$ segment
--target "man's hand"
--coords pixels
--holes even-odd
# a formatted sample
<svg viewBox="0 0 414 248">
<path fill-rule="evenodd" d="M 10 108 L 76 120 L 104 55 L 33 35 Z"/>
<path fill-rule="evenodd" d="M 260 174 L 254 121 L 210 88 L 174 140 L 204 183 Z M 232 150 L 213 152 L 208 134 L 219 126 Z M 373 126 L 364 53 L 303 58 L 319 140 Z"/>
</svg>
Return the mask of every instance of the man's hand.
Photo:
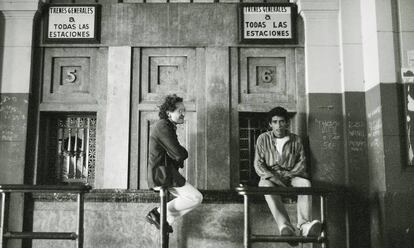
<svg viewBox="0 0 414 248">
<path fill-rule="evenodd" d="M 277 172 L 281 177 L 282 178 L 286 180 L 284 181 L 289 180 L 293 177 L 291 172 L 286 170 L 278 170 Z"/>
<path fill-rule="evenodd" d="M 183 168 L 184 166 L 184 161 L 177 161 L 172 158 L 168 155 L 168 152 L 167 154 L 167 160 L 170 165 L 173 165 L 176 169 Z"/>
<path fill-rule="evenodd" d="M 178 168 L 183 168 L 184 166 L 184 161 L 179 161 L 181 162 L 176 162 L 176 166 L 180 167 Z"/>
<path fill-rule="evenodd" d="M 275 176 L 273 176 L 267 179 L 268 180 L 272 182 L 277 185 L 284 187 L 288 187 L 288 183 L 285 179 L 284 181 L 281 177 Z"/>
</svg>

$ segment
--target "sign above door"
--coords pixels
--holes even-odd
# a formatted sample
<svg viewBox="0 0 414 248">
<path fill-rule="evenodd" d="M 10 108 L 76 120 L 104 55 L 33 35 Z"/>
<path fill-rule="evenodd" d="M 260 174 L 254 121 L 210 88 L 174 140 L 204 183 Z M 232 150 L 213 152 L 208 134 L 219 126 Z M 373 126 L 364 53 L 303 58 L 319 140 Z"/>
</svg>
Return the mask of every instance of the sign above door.
<svg viewBox="0 0 414 248">
<path fill-rule="evenodd" d="M 46 18 L 44 21 L 44 39 L 45 43 L 99 43 L 100 37 L 100 5 L 82 4 L 84 5 L 76 4 L 69 4 L 65 5 L 61 4 L 51 4 L 46 6 Z"/>
<path fill-rule="evenodd" d="M 239 7 L 239 25 L 240 43 L 244 43 L 249 44 L 253 43 L 266 44 L 296 44 L 297 42 L 296 28 L 297 8 L 296 4 L 284 3 L 241 3 Z"/>
</svg>

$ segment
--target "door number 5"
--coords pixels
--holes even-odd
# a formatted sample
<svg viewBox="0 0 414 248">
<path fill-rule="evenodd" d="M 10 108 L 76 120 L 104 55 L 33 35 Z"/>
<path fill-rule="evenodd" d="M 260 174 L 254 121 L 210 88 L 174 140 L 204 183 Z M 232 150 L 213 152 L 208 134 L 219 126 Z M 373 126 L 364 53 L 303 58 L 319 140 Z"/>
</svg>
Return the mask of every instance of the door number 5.
<svg viewBox="0 0 414 248">
<path fill-rule="evenodd" d="M 76 76 L 77 70 L 75 69 L 71 69 L 67 70 L 66 76 L 67 76 L 65 80 L 65 83 L 74 83 L 77 79 L 77 74 Z"/>
</svg>

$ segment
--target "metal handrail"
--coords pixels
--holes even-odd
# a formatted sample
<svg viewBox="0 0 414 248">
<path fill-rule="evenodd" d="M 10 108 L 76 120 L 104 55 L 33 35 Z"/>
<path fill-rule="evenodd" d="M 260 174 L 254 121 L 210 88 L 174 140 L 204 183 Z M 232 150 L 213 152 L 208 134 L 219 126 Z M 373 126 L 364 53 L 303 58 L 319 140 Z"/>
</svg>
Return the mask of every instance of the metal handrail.
<svg viewBox="0 0 414 248">
<path fill-rule="evenodd" d="M 286 242 L 317 243 L 321 243 L 322 248 L 326 248 L 327 246 L 326 210 L 327 203 L 326 199 L 327 195 L 335 191 L 330 188 L 314 187 L 255 187 L 242 185 L 235 188 L 236 192 L 244 197 L 244 233 L 243 248 L 250 248 L 252 243 L 257 242 Z M 321 222 L 323 226 L 322 234 L 318 237 L 292 237 L 269 235 L 262 235 L 252 234 L 249 222 L 250 217 L 249 204 L 249 196 L 253 196 L 256 195 L 282 195 L 286 196 L 295 195 L 312 195 L 320 197 L 320 206 Z"/>
<path fill-rule="evenodd" d="M 3 247 L 7 239 L 57 239 L 76 240 L 78 248 L 83 248 L 84 235 L 84 194 L 88 192 L 93 188 L 89 185 L 35 185 L 13 184 L 4 184 L 0 186 L 1 203 L 0 210 L 0 248 L 4 248 Z M 77 194 L 77 213 L 78 217 L 77 222 L 77 232 L 12 232 L 7 230 L 7 216 L 6 211 L 8 211 L 9 205 L 8 201 L 11 193 L 72 193 Z"/>
<path fill-rule="evenodd" d="M 8 232 L 4 233 L 4 238 L 9 239 L 57 239 L 66 240 L 64 239 L 71 240 L 75 240 L 79 237 L 76 233 L 72 232 Z"/>
<path fill-rule="evenodd" d="M 0 185 L 0 193 L 4 192 L 23 193 L 31 193 L 29 192 L 36 193 L 36 192 L 43 193 L 75 193 L 88 192 L 93 188 L 89 185 L 34 185 L 14 184 L 4 184 Z"/>
<path fill-rule="evenodd" d="M 305 237 L 289 236 L 285 236 L 265 235 L 256 235 L 252 234 L 250 240 L 256 242 L 292 242 L 311 243 L 320 243 L 325 241 L 323 237 Z"/>
<path fill-rule="evenodd" d="M 262 187 L 244 186 L 240 186 L 235 188 L 236 192 L 240 195 L 266 195 L 270 194 L 279 195 L 319 195 L 317 196 L 323 195 L 327 195 L 333 192 L 333 190 L 331 189 L 319 187 Z"/>
</svg>

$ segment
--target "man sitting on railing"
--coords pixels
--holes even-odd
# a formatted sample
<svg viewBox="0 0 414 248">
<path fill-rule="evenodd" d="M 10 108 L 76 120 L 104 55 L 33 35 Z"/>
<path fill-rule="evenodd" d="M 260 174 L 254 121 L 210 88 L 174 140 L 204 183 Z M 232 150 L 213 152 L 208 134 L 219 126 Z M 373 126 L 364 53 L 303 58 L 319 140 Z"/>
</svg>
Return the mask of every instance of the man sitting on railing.
<svg viewBox="0 0 414 248">
<path fill-rule="evenodd" d="M 311 187 L 306 168 L 306 158 L 302 142 L 298 136 L 289 132 L 290 116 L 286 109 L 280 107 L 276 107 L 269 111 L 268 116 L 269 125 L 272 130 L 264 133 L 258 137 L 256 145 L 254 166 L 257 174 L 260 176 L 259 186 L 264 187 Z M 297 204 L 298 218 L 297 226 L 303 236 L 308 237 L 320 235 L 322 225 L 320 221 L 316 220 L 311 221 L 310 216 L 310 196 L 306 195 L 299 195 Z M 282 201 L 281 196 L 275 195 L 266 195 L 265 198 L 273 216 L 279 228 L 280 236 L 295 236 L 295 230 L 292 224 Z M 292 245 L 297 245 L 297 243 L 289 243 Z"/>
<path fill-rule="evenodd" d="M 149 142 L 148 181 L 149 187 L 156 189 L 164 186 L 175 198 L 167 203 L 167 231 L 171 233 L 173 230 L 170 225 L 178 218 L 191 211 L 202 203 L 203 195 L 193 186 L 187 182 L 185 178 L 179 173 L 179 168 L 184 168 L 184 161 L 188 156 L 187 150 L 179 143 L 176 132 L 176 125 L 184 124 L 185 113 L 186 111 L 183 103 L 183 99 L 174 94 L 166 96 L 160 108 L 159 115 L 160 119 L 154 125 L 151 131 Z M 146 220 L 157 228 L 160 229 L 160 210 L 157 206 L 147 214 Z"/>
</svg>

